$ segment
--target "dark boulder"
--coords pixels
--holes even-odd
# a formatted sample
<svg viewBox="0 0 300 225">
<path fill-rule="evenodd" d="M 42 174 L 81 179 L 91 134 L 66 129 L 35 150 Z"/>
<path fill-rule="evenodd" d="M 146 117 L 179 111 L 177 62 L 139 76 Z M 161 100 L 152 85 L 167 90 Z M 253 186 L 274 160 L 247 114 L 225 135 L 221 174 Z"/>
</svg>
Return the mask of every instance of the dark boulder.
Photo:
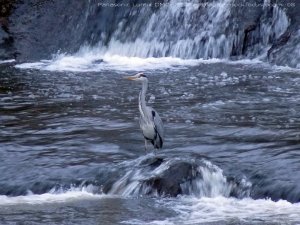
<svg viewBox="0 0 300 225">
<path fill-rule="evenodd" d="M 181 185 L 182 184 L 188 181 L 190 181 L 194 179 L 200 174 L 192 168 L 196 167 L 197 166 L 186 162 L 179 162 L 179 163 L 172 165 L 165 171 L 159 176 L 155 177 L 149 177 L 151 178 L 145 180 L 143 185 L 147 187 L 152 187 L 149 190 L 148 194 L 158 193 L 158 195 L 163 196 L 171 196 L 173 197 L 183 193 L 183 191 Z"/>
<path fill-rule="evenodd" d="M 186 195 L 205 196 L 210 197 L 218 195 L 226 196 L 243 197 L 248 196 L 251 186 L 246 182 L 232 178 L 228 179 L 222 174 L 222 170 L 215 166 L 205 161 L 192 159 L 188 160 L 180 159 L 173 159 L 162 157 L 148 157 L 135 164 L 132 169 L 124 168 L 120 170 L 124 173 L 120 176 L 113 176 L 104 184 L 103 189 L 104 193 L 123 195 L 141 195 L 160 196 L 175 197 L 179 195 Z"/>
</svg>

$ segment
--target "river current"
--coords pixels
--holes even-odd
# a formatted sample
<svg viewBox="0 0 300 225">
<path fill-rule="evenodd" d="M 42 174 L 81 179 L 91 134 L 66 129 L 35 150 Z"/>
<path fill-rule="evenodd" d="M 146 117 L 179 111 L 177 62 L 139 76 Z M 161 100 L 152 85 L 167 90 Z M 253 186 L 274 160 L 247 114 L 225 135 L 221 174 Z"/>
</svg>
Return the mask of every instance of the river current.
<svg viewBox="0 0 300 225">
<path fill-rule="evenodd" d="M 11 61 L 2 62 L 0 74 L 0 220 L 2 224 L 300 224 L 300 218 L 300 172 L 299 147 L 300 103 L 300 88 L 299 70 L 272 66 L 256 61 L 229 62 L 217 60 L 184 60 L 172 58 L 120 58 L 116 56 L 99 60 L 77 59 L 68 56 L 53 60 L 22 64 Z M 143 138 L 138 123 L 138 96 L 140 84 L 125 80 L 122 76 L 131 75 L 138 71 L 144 72 L 149 78 L 148 104 L 158 111 L 164 123 L 166 132 L 164 147 L 156 156 L 151 150 L 145 153 Z"/>
</svg>

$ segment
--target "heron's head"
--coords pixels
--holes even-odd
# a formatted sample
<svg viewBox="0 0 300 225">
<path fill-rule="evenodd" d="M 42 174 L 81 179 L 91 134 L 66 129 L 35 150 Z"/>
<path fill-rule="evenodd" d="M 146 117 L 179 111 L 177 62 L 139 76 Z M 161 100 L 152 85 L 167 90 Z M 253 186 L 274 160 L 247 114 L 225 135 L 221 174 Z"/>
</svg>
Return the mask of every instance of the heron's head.
<svg viewBox="0 0 300 225">
<path fill-rule="evenodd" d="M 147 76 L 142 73 L 138 73 L 132 76 L 128 76 L 123 78 L 130 80 L 143 82 L 144 81 L 148 81 Z"/>
</svg>

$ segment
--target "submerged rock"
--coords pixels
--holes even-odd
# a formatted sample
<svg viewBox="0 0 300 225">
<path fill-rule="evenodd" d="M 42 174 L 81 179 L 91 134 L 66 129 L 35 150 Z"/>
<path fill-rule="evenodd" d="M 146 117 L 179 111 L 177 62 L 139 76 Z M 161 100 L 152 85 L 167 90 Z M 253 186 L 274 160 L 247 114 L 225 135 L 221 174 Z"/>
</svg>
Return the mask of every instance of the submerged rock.
<svg viewBox="0 0 300 225">
<path fill-rule="evenodd" d="M 183 191 L 181 185 L 182 184 L 193 179 L 195 179 L 197 174 L 193 170 L 194 165 L 184 162 L 180 162 L 177 164 L 172 165 L 159 176 L 150 178 L 145 180 L 143 184 L 143 186 L 148 187 L 150 187 L 148 193 L 145 194 L 150 194 L 157 193 L 158 195 L 167 196 L 176 196 L 180 194 L 183 194 Z"/>
<path fill-rule="evenodd" d="M 96 64 L 100 64 L 104 62 L 104 60 L 102 59 L 96 59 L 98 60 L 94 60 L 93 63 Z"/>
<path fill-rule="evenodd" d="M 144 195 L 177 197 L 179 195 L 190 195 L 212 197 L 221 195 L 227 197 L 231 196 L 238 197 L 244 197 L 249 195 L 249 191 L 251 187 L 248 183 L 236 180 L 233 178 L 229 179 L 224 176 L 221 169 L 207 161 L 203 160 L 194 160 L 174 159 L 159 157 L 149 157 L 142 160 L 130 170 L 127 169 L 124 175 L 117 178 L 115 177 L 105 184 L 103 189 L 104 193 L 115 194 L 127 196 Z"/>
</svg>

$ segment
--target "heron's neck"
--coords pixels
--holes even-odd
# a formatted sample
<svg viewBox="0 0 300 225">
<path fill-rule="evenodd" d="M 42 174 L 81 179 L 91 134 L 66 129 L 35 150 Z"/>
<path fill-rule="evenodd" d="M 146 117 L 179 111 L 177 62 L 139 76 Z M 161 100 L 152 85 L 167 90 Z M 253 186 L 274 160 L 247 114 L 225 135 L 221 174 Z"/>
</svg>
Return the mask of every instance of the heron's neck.
<svg viewBox="0 0 300 225">
<path fill-rule="evenodd" d="M 144 81 L 142 84 L 142 89 L 139 95 L 139 109 L 141 114 L 145 114 L 146 110 L 146 102 L 145 98 L 148 87 L 148 81 Z"/>
</svg>

